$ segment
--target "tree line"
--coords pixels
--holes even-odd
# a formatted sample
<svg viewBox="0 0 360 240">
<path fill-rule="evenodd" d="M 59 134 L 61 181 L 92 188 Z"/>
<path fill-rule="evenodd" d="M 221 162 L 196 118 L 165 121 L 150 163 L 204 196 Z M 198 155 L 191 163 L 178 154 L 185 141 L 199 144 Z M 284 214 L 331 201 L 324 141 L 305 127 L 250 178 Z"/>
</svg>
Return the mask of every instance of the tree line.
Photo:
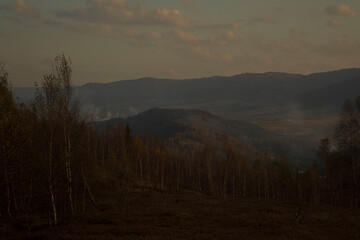
<svg viewBox="0 0 360 240">
<path fill-rule="evenodd" d="M 360 98 L 354 103 L 347 101 L 339 118 L 333 140 L 323 139 L 319 147 L 318 156 L 323 162 L 325 171 L 316 162 L 306 172 L 291 168 L 287 159 L 275 158 L 266 153 L 261 158 L 251 161 L 224 136 L 222 143 L 223 154 L 219 156 L 212 145 L 206 144 L 200 152 L 184 152 L 177 150 L 169 150 L 163 142 L 146 135 L 143 139 L 132 135 L 130 127 L 119 124 L 115 126 L 109 126 L 102 132 L 97 131 L 96 123 L 92 123 L 81 114 L 71 86 L 71 61 L 62 54 L 55 58 L 51 72 L 43 76 L 42 82 L 37 86 L 36 97 L 30 105 L 15 104 L 8 79 L 8 74 L 2 64 L 0 68 L 0 217 L 5 218 L 26 214 L 48 216 L 50 226 L 58 226 L 65 217 L 74 216 L 86 211 L 89 205 L 95 203 L 97 190 L 102 183 L 111 183 L 115 190 L 125 191 L 135 187 L 150 188 L 165 192 L 180 192 L 185 189 L 215 196 L 227 196 L 241 198 L 272 199 L 307 202 L 318 204 L 322 203 L 354 207 L 359 207 Z"/>
<path fill-rule="evenodd" d="M 334 131 L 332 139 L 326 138 L 322 140 L 318 150 L 318 157 L 321 159 L 325 169 L 325 177 L 326 175 L 325 187 L 327 191 L 329 201 L 331 204 L 335 204 L 348 206 L 359 207 L 360 203 L 360 121 L 360 96 L 353 102 L 347 99 L 345 102 Z"/>
</svg>

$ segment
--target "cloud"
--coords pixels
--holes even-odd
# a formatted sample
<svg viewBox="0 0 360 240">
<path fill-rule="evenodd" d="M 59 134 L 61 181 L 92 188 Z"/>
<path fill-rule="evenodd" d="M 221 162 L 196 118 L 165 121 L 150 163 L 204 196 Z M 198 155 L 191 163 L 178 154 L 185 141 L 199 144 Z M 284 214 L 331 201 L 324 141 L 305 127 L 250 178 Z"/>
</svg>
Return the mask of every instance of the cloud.
<svg viewBox="0 0 360 240">
<path fill-rule="evenodd" d="M 189 9 L 197 7 L 197 4 L 192 0 L 181 0 L 182 3 L 185 8 L 185 9 Z"/>
<path fill-rule="evenodd" d="M 270 35 L 260 36 L 252 35 L 248 35 L 244 37 L 244 42 L 256 48 L 256 49 L 260 49 L 264 51 L 270 51 L 279 50 L 287 52 L 293 49 L 293 44 L 289 41 L 286 39 L 272 39 Z"/>
<path fill-rule="evenodd" d="M 235 22 L 228 24 L 219 24 L 207 22 L 202 22 L 204 23 L 198 23 L 194 26 L 197 28 L 210 29 L 238 29 L 240 28 L 240 24 L 236 22 Z"/>
<path fill-rule="evenodd" d="M 296 37 L 305 36 L 311 36 L 312 34 L 311 32 L 302 30 L 302 29 L 296 26 L 294 27 L 290 30 L 290 36 L 296 38 Z"/>
<path fill-rule="evenodd" d="M 269 56 L 263 55 L 259 55 L 253 52 L 249 52 L 246 57 L 247 57 L 247 60 L 258 64 L 263 64 L 267 65 L 271 64 L 271 58 Z"/>
<path fill-rule="evenodd" d="M 106 28 L 103 28 L 103 31 L 111 33 L 113 37 L 114 36 L 120 39 L 123 38 L 134 39 L 140 41 L 146 41 L 144 40 L 150 41 L 154 41 L 162 39 L 162 37 L 159 33 L 155 31 L 147 32 L 142 32 L 136 29 L 131 28 L 127 28 L 119 29 L 106 25 L 105 24 Z"/>
<path fill-rule="evenodd" d="M 196 46 L 203 45 L 210 45 L 223 46 L 227 46 L 231 44 L 235 44 L 240 42 L 241 38 L 231 31 L 226 31 L 221 34 L 217 36 L 211 36 L 207 38 L 199 36 L 177 29 L 166 34 L 167 38 L 176 40 L 183 43 L 187 44 L 198 45 Z"/>
<path fill-rule="evenodd" d="M 0 10 L 12 13 L 22 17 L 37 18 L 41 17 L 40 16 L 40 12 L 36 7 L 31 4 L 26 2 L 23 0 L 16 0 L 11 4 L 9 4 L 0 6 Z"/>
<path fill-rule="evenodd" d="M 240 42 L 241 40 L 241 38 L 236 35 L 233 31 L 227 31 L 223 33 L 220 36 L 216 37 L 211 37 L 208 39 L 208 43 L 217 45 L 222 46 L 226 46 L 230 44 L 235 44 Z"/>
<path fill-rule="evenodd" d="M 138 30 L 130 27 L 119 27 L 106 24 L 88 23 L 79 23 L 73 24 L 63 24 L 62 27 L 66 30 L 78 33 L 86 34 L 94 36 L 98 36 L 106 38 L 111 38 L 119 40 L 124 42 L 132 46 L 140 46 L 149 45 L 153 46 L 152 42 L 162 39 L 162 37 L 157 31 L 143 32 Z"/>
<path fill-rule="evenodd" d="M 347 5 L 343 4 L 339 4 L 337 5 L 331 5 L 326 7 L 325 10 L 328 14 L 332 15 L 341 16 L 347 18 L 354 18 L 356 17 L 356 13 Z"/>
<path fill-rule="evenodd" d="M 197 46 L 192 49 L 192 53 L 196 56 L 205 60 L 210 61 L 224 63 L 229 64 L 233 63 L 233 56 L 229 53 L 222 52 L 218 53 L 215 53 L 205 49 L 199 46 Z"/>
<path fill-rule="evenodd" d="M 258 22 L 269 23 L 273 24 L 278 22 L 277 21 L 271 17 L 269 16 L 263 16 L 255 18 L 251 21 Z"/>
<path fill-rule="evenodd" d="M 338 37 L 333 39 L 329 42 L 319 46 L 317 46 L 313 49 L 316 51 L 321 52 L 327 55 L 332 55 L 337 57 L 342 56 L 351 57 L 349 56 L 357 57 L 357 59 L 360 55 L 360 41 L 356 39 L 351 38 L 350 36 L 344 35 L 345 36 Z"/>
<path fill-rule="evenodd" d="M 175 30 L 170 33 L 171 37 L 182 42 L 188 43 L 195 44 L 202 40 L 202 38 L 198 36 L 196 36 L 192 34 L 182 31 L 178 29 Z"/>
<path fill-rule="evenodd" d="M 332 40 L 328 46 L 329 46 L 329 48 L 334 50 L 339 51 L 342 53 L 348 53 L 357 52 L 358 55 L 360 47 L 360 42 L 350 38 L 350 37 L 343 36 L 343 37 L 336 38 Z"/>
<path fill-rule="evenodd" d="M 78 33 L 86 34 L 94 36 L 109 37 L 115 37 L 119 33 L 115 32 L 111 26 L 103 24 L 95 24 L 91 23 L 85 24 L 87 23 L 77 23 L 75 24 L 63 24 L 63 28 L 66 30 Z"/>
<path fill-rule="evenodd" d="M 51 11 L 59 20 L 77 22 L 88 23 L 105 24 L 115 26 L 152 26 L 175 27 L 188 27 L 204 29 L 220 29 L 224 30 L 229 29 L 236 29 L 240 28 L 240 24 L 236 21 L 231 23 L 216 23 L 196 21 L 185 16 L 177 9 L 158 8 L 152 9 L 142 9 L 140 5 L 130 3 L 125 0 L 86 0 L 86 5 L 73 7 L 68 9 L 55 9 Z M 197 5 L 192 1 L 186 0 L 182 2 L 187 6 L 192 6 Z"/>
<path fill-rule="evenodd" d="M 150 40 L 158 40 L 162 39 L 162 37 L 159 33 L 155 31 L 150 31 L 152 32 L 148 32 L 144 34 L 145 38 L 145 39 Z"/>
<path fill-rule="evenodd" d="M 329 27 L 335 28 L 339 28 L 342 27 L 342 23 L 340 21 L 336 20 L 331 20 L 327 21 L 326 25 Z"/>
<path fill-rule="evenodd" d="M 59 18 L 75 20 L 81 22 L 88 22 L 101 24 L 118 25 L 149 25 L 172 26 L 176 26 L 185 27 L 190 26 L 190 20 L 184 16 L 176 9 L 157 8 L 152 10 L 143 10 L 140 6 L 131 4 L 124 0 L 88 0 L 86 7 L 77 7 L 70 10 L 60 9 L 53 10 L 54 15 Z"/>
<path fill-rule="evenodd" d="M 20 24 L 23 24 L 24 23 L 21 17 L 17 16 L 5 16 L 4 19 L 5 19 L 12 22 Z"/>
<path fill-rule="evenodd" d="M 147 19 L 151 22 L 156 25 L 168 25 L 186 27 L 190 25 L 190 20 L 185 17 L 177 10 L 173 9 L 174 10 L 169 10 L 165 8 L 161 9 L 156 9 L 152 11 L 151 12 L 147 17 Z"/>
</svg>

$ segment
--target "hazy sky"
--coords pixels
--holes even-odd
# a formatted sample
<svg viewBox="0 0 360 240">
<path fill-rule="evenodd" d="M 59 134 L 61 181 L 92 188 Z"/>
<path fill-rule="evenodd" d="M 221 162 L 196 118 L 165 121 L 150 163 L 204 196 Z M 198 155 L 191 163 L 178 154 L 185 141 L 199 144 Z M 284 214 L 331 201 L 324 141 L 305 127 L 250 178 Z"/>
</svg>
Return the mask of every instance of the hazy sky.
<svg viewBox="0 0 360 240">
<path fill-rule="evenodd" d="M 233 75 L 245 72 L 259 72 L 276 71 L 296 73 L 307 73 L 353 67 L 360 67 L 360 0 L 254 0 L 250 1 L 238 0 L 75 0 L 0 0 L 0 61 L 5 62 L 13 86 L 32 86 L 35 81 L 40 81 L 43 74 L 50 72 L 52 59 L 59 53 L 64 53 L 72 58 L 73 66 L 73 79 L 75 84 L 80 85 L 89 82 L 106 82 L 144 77 L 174 78 L 179 79 L 217 75 Z"/>
</svg>

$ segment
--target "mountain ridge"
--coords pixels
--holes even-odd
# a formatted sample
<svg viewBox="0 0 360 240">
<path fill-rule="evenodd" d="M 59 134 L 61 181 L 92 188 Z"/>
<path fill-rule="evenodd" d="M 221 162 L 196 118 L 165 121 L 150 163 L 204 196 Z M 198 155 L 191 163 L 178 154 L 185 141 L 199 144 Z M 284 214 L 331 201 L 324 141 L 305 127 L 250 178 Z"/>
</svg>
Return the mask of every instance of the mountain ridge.
<svg viewBox="0 0 360 240">
<path fill-rule="evenodd" d="M 344 101 L 348 98 L 353 99 L 360 94 L 360 68 L 350 68 L 326 72 L 307 74 L 309 75 L 273 72 L 261 73 L 246 73 L 224 77 L 217 76 L 182 80 L 149 78 L 149 77 L 133 80 L 126 80 L 109 83 L 89 83 L 74 89 L 79 100 L 81 110 L 96 121 L 119 117 L 127 118 L 152 108 L 167 108 L 200 109 L 228 119 L 241 120 L 257 124 L 266 129 L 286 135 L 304 136 L 304 141 L 311 141 L 315 144 L 322 138 L 328 136 Z M 30 96 L 34 89 L 13 88 L 16 97 L 23 95 Z M 351 81 L 355 81 L 357 88 L 350 85 Z"/>
<path fill-rule="evenodd" d="M 96 84 L 103 85 L 118 83 L 129 81 L 159 80 L 176 81 L 182 81 L 203 80 L 207 80 L 217 78 L 225 78 L 223 79 L 245 76 L 258 76 L 265 75 L 263 76 L 275 75 L 279 76 L 283 75 L 285 77 L 293 76 L 304 77 L 316 77 L 320 75 L 327 74 L 335 74 L 347 72 L 355 72 L 359 71 L 360 73 L 360 68 L 343 68 L 345 69 L 340 69 L 328 71 L 324 71 L 311 73 L 307 74 L 295 73 L 279 72 L 275 72 L 271 71 L 260 73 L 245 72 L 240 74 L 236 74 L 227 76 L 217 75 L 205 77 L 195 78 L 176 79 L 170 78 L 162 78 L 148 77 L 144 77 L 132 79 L 126 79 L 108 82 L 103 83 L 99 82 L 90 82 L 79 86 L 79 87 L 83 87 L 83 86 Z"/>
</svg>

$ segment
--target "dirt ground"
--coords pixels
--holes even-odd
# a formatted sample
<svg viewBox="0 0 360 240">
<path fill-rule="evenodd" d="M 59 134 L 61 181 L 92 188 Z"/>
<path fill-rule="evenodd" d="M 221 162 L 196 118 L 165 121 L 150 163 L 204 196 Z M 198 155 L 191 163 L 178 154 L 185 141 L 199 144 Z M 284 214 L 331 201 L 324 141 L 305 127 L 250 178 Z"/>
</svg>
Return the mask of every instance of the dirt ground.
<svg viewBox="0 0 360 240">
<path fill-rule="evenodd" d="M 64 220 L 59 227 L 50 229 L 32 218 L 21 217 L 11 221 L 0 223 L 0 239 L 152 239 L 278 239 L 337 239 L 360 239 L 360 210 L 342 208 L 324 205 L 320 206 L 308 205 L 302 205 L 297 224 L 296 217 L 300 204 L 267 200 L 259 200 L 211 197 L 192 192 L 184 191 L 180 193 L 161 193 L 156 191 L 139 189 L 126 192 L 119 192 L 103 190 L 97 197 L 97 202 L 93 207 L 89 208 L 86 214 L 80 215 L 70 220 Z"/>
</svg>

